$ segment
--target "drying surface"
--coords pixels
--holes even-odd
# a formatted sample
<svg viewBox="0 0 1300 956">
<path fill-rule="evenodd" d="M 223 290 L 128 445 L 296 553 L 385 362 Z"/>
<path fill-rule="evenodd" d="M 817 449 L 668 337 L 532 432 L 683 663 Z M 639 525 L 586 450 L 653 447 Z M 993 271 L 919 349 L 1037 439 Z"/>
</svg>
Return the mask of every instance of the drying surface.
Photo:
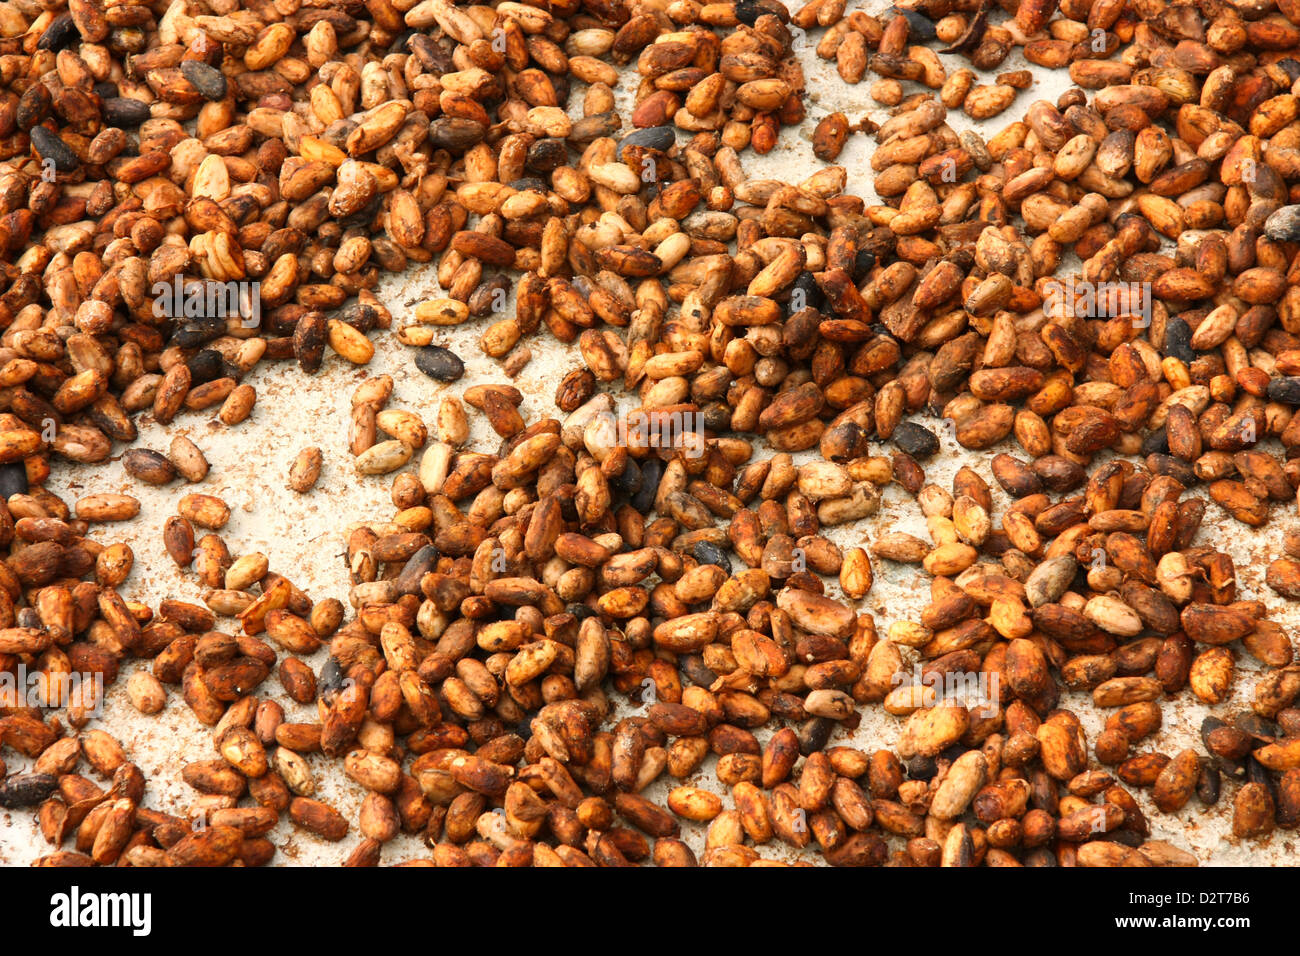
<svg viewBox="0 0 1300 956">
<path fill-rule="evenodd" d="M 350 587 L 344 556 L 348 531 L 357 522 L 389 520 L 394 510 L 388 494 L 393 476 L 358 477 L 346 447 L 351 393 L 367 377 L 388 373 L 396 384 L 388 407 L 417 411 L 432 425 L 440 399 L 473 384 L 512 381 L 476 345 L 491 316 L 445 332 L 434 343 L 449 347 L 466 362 L 465 377 L 450 386 L 435 382 L 414 369 L 413 351 L 399 344 L 391 331 L 371 334 L 377 351 L 369 366 L 356 368 L 329 352 L 321 372 L 307 378 L 293 362 L 261 363 L 246 379 L 258 392 L 251 419 L 230 429 L 212 415 L 184 412 L 168 427 L 144 415 L 135 447 L 165 451 L 173 435 L 185 434 L 202 449 L 213 467 L 203 484 L 150 487 L 127 477 L 119 461 L 84 468 L 58 464 L 48 486 L 70 503 L 92 492 L 127 492 L 142 500 L 141 515 L 128 522 L 92 528 L 91 536 L 104 542 L 126 540 L 135 552 L 135 567 L 122 590 L 125 597 L 155 606 L 165 597 L 200 602 L 202 588 L 191 573 L 180 573 L 161 545 L 161 529 L 181 496 L 194 490 L 219 495 L 232 507 L 232 521 L 220 532 L 234 556 L 256 551 L 315 599 L 346 598 Z M 198 794 L 180 780 L 183 763 L 217 757 L 209 729 L 199 724 L 172 685 L 164 712 L 146 718 L 125 700 L 126 677 L 149 662 L 126 661 L 97 723 L 119 739 L 148 779 L 145 806 L 183 813 Z M 792 29 L 807 78 L 807 118 L 800 129 L 785 128 L 778 147 L 767 155 L 741 154 L 748 175 L 799 182 L 824 165 L 811 154 L 812 130 L 823 115 L 840 109 L 855 123 L 867 114 L 880 123 L 889 115 L 867 97 L 871 79 L 850 87 L 812 51 L 822 32 Z M 1173 817 L 1155 810 L 1147 790 L 1132 790 L 1149 818 L 1153 839 L 1164 839 L 1217 865 L 1286 865 L 1294 845 L 1287 831 L 1244 844 L 1231 836 L 1231 800 L 1237 785 L 1226 781 L 1217 807 L 1206 809 L 1194 798 Z M 1273 618 L 1291 632 L 1300 621 L 1300 611 L 1263 585 L 1265 567 L 1281 550 L 1282 529 L 1292 519 L 1289 505 L 1275 505 L 1269 526 L 1253 530 L 1229 518 L 1211 502 L 1198 541 L 1226 550 L 1237 564 L 1240 598 L 1264 600 Z M 339 809 L 352 827 L 344 840 L 333 845 L 290 825 L 285 814 L 269 836 L 278 849 L 272 865 L 334 865 L 344 860 L 360 839 L 356 824 L 364 790 L 343 775 L 342 762 L 308 754 L 320 799 Z M 1248 707 L 1258 664 L 1240 653 L 1234 698 L 1210 710 L 1186 693 L 1164 704 L 1164 727 L 1134 750 L 1174 754 L 1189 746 L 1203 753 L 1197 729 L 1206 713 L 1226 715 Z M 534 358 L 512 382 L 524 395 L 524 420 L 563 415 L 553 403 L 561 375 L 582 363 L 575 346 L 561 345 L 544 331 L 526 342 Z M 894 619 L 914 619 L 929 597 L 929 577 L 918 568 L 874 559 L 875 585 L 860 606 L 873 612 L 882 635 Z M 879 514 L 826 532 L 840 547 L 866 546 L 885 531 L 906 531 L 928 539 L 924 519 L 914 501 L 895 484 L 886 490 Z M 1009 443 L 982 453 L 964 450 L 931 419 L 916 419 L 940 435 L 944 449 L 924 464 L 928 481 L 950 489 L 954 471 L 968 463 L 994 488 L 996 521 L 1009 501 L 993 480 L 987 463 L 997 451 L 1019 452 Z M 1035 79 L 1004 114 L 980 125 L 950 112 L 953 128 L 979 128 L 986 137 L 1014 120 L 1036 99 L 1054 99 L 1070 85 L 1066 73 L 1032 67 L 1015 50 L 997 72 L 1029 68 Z M 31 811 L 0 811 L 0 865 L 24 865 L 53 849 L 41 838 Z M 385 279 L 378 292 L 399 326 L 406 323 L 416 302 L 439 296 L 434 263 Z M 874 705 L 865 707 L 856 732 L 836 731 L 830 742 L 871 750 L 893 747 L 903 722 Z M 855 132 L 837 161 L 849 171 L 848 191 L 874 203 L 869 162 L 875 138 Z M 324 451 L 322 478 L 310 493 L 300 496 L 287 488 L 288 467 L 299 450 L 312 444 Z M 679 782 L 665 775 L 644 793 L 661 805 L 668 788 L 682 782 L 721 792 L 710 758 L 693 776 Z M 1092 743 L 1105 721 L 1088 696 L 1070 692 L 1061 703 L 1078 714 Z M 287 700 L 274 673 L 257 690 L 283 704 L 287 720 L 317 721 L 316 709 Z M 429 855 L 419 838 L 403 834 L 384 846 L 384 864 Z M 469 407 L 472 449 L 494 452 L 499 441 L 476 411 Z M 626 117 L 638 76 L 628 69 L 617 94 Z M 683 839 L 701 853 L 705 826 L 682 821 Z M 801 855 L 776 840 L 759 849 L 763 856 L 793 859 Z M 619 713 L 635 713 L 640 705 L 612 692 Z M 969 64 L 958 56 L 941 56 L 949 72 Z M 318 673 L 327 656 L 324 649 L 307 660 Z M 20 758 L 7 751 L 10 772 L 26 768 Z M 860 7 L 877 14 L 887 5 L 875 0 Z M 802 857 L 818 863 L 821 855 L 805 850 Z M 873 445 L 873 453 L 889 453 L 893 446 Z M 758 442 L 756 458 L 772 454 Z M 827 592 L 841 596 L 833 580 Z"/>
</svg>

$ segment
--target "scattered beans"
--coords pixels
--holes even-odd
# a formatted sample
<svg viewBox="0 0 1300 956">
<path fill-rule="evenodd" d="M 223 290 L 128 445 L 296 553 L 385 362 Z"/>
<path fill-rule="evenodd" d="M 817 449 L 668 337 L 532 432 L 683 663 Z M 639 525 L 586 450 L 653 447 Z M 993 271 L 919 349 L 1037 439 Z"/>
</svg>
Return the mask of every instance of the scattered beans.
<svg viewBox="0 0 1300 956">
<path fill-rule="evenodd" d="M 1009 20 L 990 2 L 911 3 L 876 17 L 833 0 L 588 9 L 420 1 L 320 7 L 101 5 L 6 7 L 0 32 L 0 380 L 1 667 L 116 675 L 127 659 L 150 662 L 126 678 L 127 699 L 146 715 L 166 706 L 168 684 L 212 734 L 216 756 L 182 768 L 201 800 L 184 816 L 143 808 L 144 776 L 106 730 L 86 729 L 94 700 L 67 704 L 66 723 L 26 708 L 6 708 L 0 740 L 39 768 L 3 777 L 0 807 L 34 807 L 51 863 L 265 864 L 278 815 L 328 842 L 346 838 L 353 824 L 317 797 L 306 752 L 337 760 L 367 796 L 350 865 L 376 865 L 396 832 L 422 833 L 435 865 L 754 865 L 771 841 L 818 849 L 832 865 L 1184 865 L 1196 858 L 1156 840 L 1131 790 L 1148 788 L 1160 813 L 1232 794 L 1233 835 L 1249 841 L 1300 822 L 1300 688 L 1290 640 L 1258 601 L 1242 599 L 1230 556 L 1195 540 L 1208 509 L 1253 528 L 1296 495 L 1300 353 L 1291 278 L 1300 231 L 1292 14 L 1202 4 L 1129 8 L 1104 0 L 1022 0 Z M 557 386 L 558 417 L 533 417 L 514 386 L 481 382 L 441 397 L 433 434 L 419 413 L 389 406 L 394 382 L 370 377 L 353 396 L 348 444 L 358 476 L 392 475 L 393 516 L 346 527 L 347 599 L 312 600 L 259 554 L 233 556 L 219 535 L 231 512 L 219 495 L 185 494 L 161 530 L 168 555 L 199 580 L 203 604 L 167 599 L 156 613 L 119 595 L 134 555 L 85 537 L 90 525 L 137 516 L 134 496 L 92 491 L 70 507 L 44 488 L 52 457 L 94 465 L 136 438 L 135 413 L 167 423 L 210 408 L 227 428 L 250 419 L 257 393 L 243 378 L 260 360 L 293 360 L 309 375 L 332 353 L 365 367 L 394 318 L 372 292 L 383 273 L 434 261 L 443 298 L 418 303 L 392 332 L 439 390 L 464 378 L 466 361 L 435 341 L 438 328 L 484 319 L 479 348 L 513 378 L 530 362 L 529 338 L 545 327 L 580 363 Z M 827 164 L 796 184 L 747 176 L 742 152 L 767 153 L 805 114 L 793 30 L 819 29 L 816 53 L 892 112 L 881 125 L 832 113 L 815 124 L 813 154 L 830 164 L 857 133 L 876 137 L 870 160 L 878 206 L 847 193 L 848 169 Z M 1259 664 L 1250 710 L 1207 721 L 1199 749 L 1143 750 L 1172 694 L 1224 706 L 1241 680 L 1243 655 Z M 1076 87 L 991 136 L 952 130 L 950 112 L 986 121 L 1012 106 L 1033 77 L 996 70 L 1017 45 L 1032 64 L 1067 70 Z M 879 561 L 913 564 L 930 579 L 929 604 L 883 630 L 864 608 Z M 891 484 L 919 503 L 928 537 L 893 531 L 843 552 L 824 532 L 875 513 Z M 168 453 L 128 448 L 124 470 L 148 484 L 204 480 L 209 466 L 195 444 L 176 436 Z M 870 753 L 833 742 L 874 705 L 900 720 L 898 745 Z M 924 471 L 946 441 L 979 453 L 1007 505 L 973 466 L 941 488 Z M 724 795 L 677 783 L 661 808 L 640 794 L 658 778 L 692 779 L 711 754 Z M 289 723 L 258 690 L 274 670 L 290 699 L 318 706 L 316 723 Z M 1300 545 L 1266 566 L 1272 591 L 1300 599 Z M 610 429 L 613 382 L 637 392 L 645 430 Z M 627 120 L 614 107 L 615 64 L 633 64 L 642 82 Z M 319 479 L 322 451 L 311 448 L 292 462 L 289 487 L 306 494 Z M 1062 692 L 1089 693 L 1106 726 L 1091 742 Z M 678 818 L 709 824 L 701 858 L 680 840 Z M 501 442 L 472 450 L 464 400 Z M 75 771 L 82 758 L 111 783 L 106 791 Z M 329 646 L 319 675 L 297 658 Z M 971 62 L 950 74 L 932 46 Z M 1056 275 L 1067 252 L 1083 263 L 1077 276 Z"/>
</svg>

